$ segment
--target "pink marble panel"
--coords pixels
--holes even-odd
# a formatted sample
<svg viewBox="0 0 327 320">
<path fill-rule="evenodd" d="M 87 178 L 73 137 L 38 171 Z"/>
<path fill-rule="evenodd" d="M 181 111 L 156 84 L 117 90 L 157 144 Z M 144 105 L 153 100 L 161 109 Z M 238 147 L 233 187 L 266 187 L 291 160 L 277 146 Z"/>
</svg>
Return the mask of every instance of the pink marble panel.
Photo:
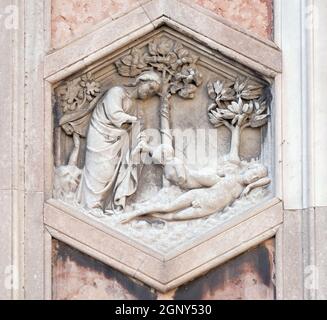
<svg viewBox="0 0 327 320">
<path fill-rule="evenodd" d="M 140 1 L 132 0 L 52 0 L 52 44 L 53 48 L 59 48 L 88 32 L 105 20 L 109 19 L 114 19 L 130 11 L 140 5 Z M 273 32 L 272 28 L 273 10 L 273 0 L 187 0 L 215 13 L 240 26 L 262 37 L 271 39 Z"/>
</svg>

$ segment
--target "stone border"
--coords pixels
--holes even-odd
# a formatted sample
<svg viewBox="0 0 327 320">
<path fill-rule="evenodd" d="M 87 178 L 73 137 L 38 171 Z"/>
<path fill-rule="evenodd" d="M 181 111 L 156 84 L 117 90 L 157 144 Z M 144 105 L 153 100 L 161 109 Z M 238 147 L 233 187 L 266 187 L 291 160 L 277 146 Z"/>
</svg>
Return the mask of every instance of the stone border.
<svg viewBox="0 0 327 320">
<path fill-rule="evenodd" d="M 49 54 L 45 58 L 44 74 L 47 81 L 54 83 L 102 58 L 130 42 L 150 32 L 160 25 L 165 24 L 184 33 L 196 38 L 208 46 L 237 61 L 265 75 L 272 77 L 281 71 L 281 52 L 273 42 L 257 38 L 244 30 L 232 26 L 222 19 L 206 10 L 200 10 L 197 6 L 177 0 L 154 0 L 144 4 L 115 20 L 111 21 L 88 34 Z"/>
<path fill-rule="evenodd" d="M 192 245 L 187 245 L 164 257 L 157 252 L 120 235 L 106 227 L 54 200 L 49 200 L 45 203 L 44 220 L 47 229 L 45 239 L 45 250 L 51 249 L 51 236 L 61 240 L 123 272 L 144 282 L 160 291 L 165 292 L 195 278 L 233 257 L 275 235 L 279 226 L 283 222 L 281 201 L 274 199 L 264 205 L 245 214 L 218 228 Z M 281 70 L 281 52 L 274 43 L 254 37 L 242 29 L 234 27 L 219 17 L 207 11 L 179 0 L 154 0 L 146 3 L 114 21 L 110 21 L 89 34 L 46 56 L 44 65 L 45 137 L 45 182 L 44 191 L 46 200 L 51 198 L 53 172 L 52 137 L 53 132 L 51 91 L 52 85 L 81 69 L 114 52 L 134 40 L 150 32 L 164 24 L 187 35 L 268 77 L 275 77 Z M 52 261 L 46 250 L 45 274 L 46 298 L 51 297 L 51 270 L 46 266 Z M 197 255 L 198 250 L 205 254 Z"/>
<path fill-rule="evenodd" d="M 64 211 L 64 205 L 54 200 L 49 201 L 45 206 L 44 222 L 50 234 L 54 237 L 104 262 L 112 267 L 125 273 L 141 281 L 162 292 L 166 292 L 197 277 L 233 257 L 275 235 L 283 220 L 283 212 L 281 202 L 277 199 L 273 199 L 266 204 L 243 215 L 241 219 L 233 219 L 225 225 L 220 228 L 213 229 L 205 238 L 201 238 L 190 245 L 188 249 L 183 248 L 167 255 L 162 255 L 142 245 L 138 245 L 134 241 L 110 228 L 102 225 L 94 220 L 68 207 Z"/>
</svg>

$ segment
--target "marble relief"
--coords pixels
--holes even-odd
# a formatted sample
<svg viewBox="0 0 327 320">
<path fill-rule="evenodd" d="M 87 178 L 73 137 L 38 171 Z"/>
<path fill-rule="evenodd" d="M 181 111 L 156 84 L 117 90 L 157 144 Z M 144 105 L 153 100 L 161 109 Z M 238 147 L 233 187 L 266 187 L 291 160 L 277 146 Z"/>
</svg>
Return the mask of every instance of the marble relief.
<svg viewBox="0 0 327 320">
<path fill-rule="evenodd" d="M 108 78 L 100 67 L 70 79 L 55 88 L 55 157 L 54 198 L 105 224 L 159 251 L 166 252 L 194 238 L 261 203 L 272 195 L 270 166 L 264 160 L 262 146 L 267 143 L 263 133 L 270 123 L 271 96 L 268 82 L 250 71 L 228 61 L 224 56 L 220 66 L 219 59 L 187 39 L 168 32 L 163 32 L 122 53 L 115 59 L 110 60 L 106 66 L 108 70 Z"/>
</svg>

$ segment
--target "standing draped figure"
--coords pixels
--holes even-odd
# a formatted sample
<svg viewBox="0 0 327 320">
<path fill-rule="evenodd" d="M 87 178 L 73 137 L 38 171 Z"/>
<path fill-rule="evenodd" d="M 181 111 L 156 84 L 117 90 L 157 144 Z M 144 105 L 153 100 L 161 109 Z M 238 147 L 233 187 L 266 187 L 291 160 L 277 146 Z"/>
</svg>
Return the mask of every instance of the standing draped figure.
<svg viewBox="0 0 327 320">
<path fill-rule="evenodd" d="M 161 86 L 160 78 L 155 72 L 149 71 L 139 76 L 136 80 L 135 87 L 129 89 L 119 86 L 111 88 L 98 103 L 93 112 L 90 123 L 87 135 L 85 165 L 83 169 L 81 180 L 76 196 L 77 203 L 90 213 L 96 216 L 102 216 L 106 210 L 124 209 L 126 204 L 126 198 L 135 193 L 138 183 L 138 167 L 135 162 L 138 154 L 146 149 L 146 142 L 141 138 L 136 146 L 131 146 L 131 141 L 135 141 L 131 136 L 133 123 L 136 123 L 138 119 L 133 114 L 135 111 L 134 103 L 136 99 L 145 99 L 159 93 Z"/>
</svg>

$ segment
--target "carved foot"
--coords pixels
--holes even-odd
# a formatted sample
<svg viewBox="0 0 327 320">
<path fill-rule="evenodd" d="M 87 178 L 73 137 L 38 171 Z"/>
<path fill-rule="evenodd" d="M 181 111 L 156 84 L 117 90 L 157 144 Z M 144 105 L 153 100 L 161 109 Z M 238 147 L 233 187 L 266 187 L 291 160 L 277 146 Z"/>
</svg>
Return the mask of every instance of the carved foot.
<svg viewBox="0 0 327 320">
<path fill-rule="evenodd" d="M 121 225 L 122 224 L 126 224 L 133 220 L 135 217 L 133 216 L 131 217 L 127 217 L 120 220 Z"/>
<path fill-rule="evenodd" d="M 131 213 L 127 213 L 120 221 L 121 224 L 125 224 L 138 217 L 139 215 L 140 217 L 140 213 L 136 212 L 129 212 Z"/>
<path fill-rule="evenodd" d="M 104 218 L 106 216 L 102 210 L 97 208 L 98 209 L 93 209 L 88 211 L 88 215 L 89 214 L 97 218 Z"/>
</svg>

